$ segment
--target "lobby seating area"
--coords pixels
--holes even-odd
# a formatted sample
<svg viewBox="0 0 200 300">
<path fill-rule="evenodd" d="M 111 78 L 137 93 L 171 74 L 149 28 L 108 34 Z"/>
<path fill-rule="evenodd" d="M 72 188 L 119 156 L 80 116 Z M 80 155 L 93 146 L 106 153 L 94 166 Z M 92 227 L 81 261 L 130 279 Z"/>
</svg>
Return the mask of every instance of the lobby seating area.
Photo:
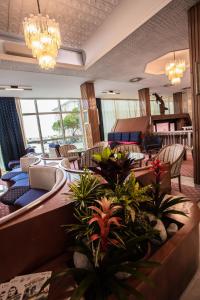
<svg viewBox="0 0 200 300">
<path fill-rule="evenodd" d="M 0 1 L 0 260 L 0 300 L 196 300 L 200 300 L 200 243 L 200 124 L 199 120 L 200 108 L 200 0 L 48 0 L 18 1 Z"/>
</svg>

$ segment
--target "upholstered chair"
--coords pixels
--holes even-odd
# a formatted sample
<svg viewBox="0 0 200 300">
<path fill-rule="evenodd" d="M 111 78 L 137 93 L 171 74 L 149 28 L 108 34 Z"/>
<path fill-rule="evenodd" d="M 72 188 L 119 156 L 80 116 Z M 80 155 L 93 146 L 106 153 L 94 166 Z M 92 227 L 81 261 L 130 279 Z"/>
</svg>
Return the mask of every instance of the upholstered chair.
<svg viewBox="0 0 200 300">
<path fill-rule="evenodd" d="M 159 159 L 161 162 L 166 163 L 170 163 L 170 174 L 171 178 L 174 178 L 178 177 L 178 181 L 180 193 L 181 191 L 181 175 L 180 173 L 181 169 L 181 165 L 186 151 L 184 146 L 180 144 L 174 144 L 163 147 L 152 159 L 152 160 Z"/>
</svg>

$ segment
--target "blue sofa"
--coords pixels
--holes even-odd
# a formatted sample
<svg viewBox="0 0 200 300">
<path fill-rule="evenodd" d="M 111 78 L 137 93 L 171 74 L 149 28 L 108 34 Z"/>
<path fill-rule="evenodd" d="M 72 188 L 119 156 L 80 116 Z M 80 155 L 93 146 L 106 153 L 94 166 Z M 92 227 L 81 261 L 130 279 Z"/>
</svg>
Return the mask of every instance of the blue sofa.
<svg viewBox="0 0 200 300">
<path fill-rule="evenodd" d="M 141 133 L 140 131 L 136 131 L 134 132 L 109 132 L 108 135 L 108 141 L 111 142 L 132 143 L 134 143 L 140 145 L 141 143 L 142 138 L 141 137 Z"/>
</svg>

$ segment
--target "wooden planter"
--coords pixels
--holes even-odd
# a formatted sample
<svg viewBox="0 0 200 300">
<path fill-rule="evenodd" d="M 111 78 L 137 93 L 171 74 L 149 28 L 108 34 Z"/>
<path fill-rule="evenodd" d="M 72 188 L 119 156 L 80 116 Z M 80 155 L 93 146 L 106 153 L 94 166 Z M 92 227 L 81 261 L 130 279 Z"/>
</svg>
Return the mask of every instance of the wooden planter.
<svg viewBox="0 0 200 300">
<path fill-rule="evenodd" d="M 181 294 L 185 289 L 195 273 L 198 267 L 199 259 L 199 227 L 200 213 L 196 204 L 192 205 L 192 207 L 190 202 L 185 208 L 189 212 L 189 217 L 187 218 L 180 216 L 176 216 L 176 220 L 184 224 L 180 230 L 170 239 L 158 249 L 150 259 L 152 261 L 156 261 L 160 263 L 160 267 L 149 269 L 148 274 L 155 284 L 155 287 L 148 286 L 150 285 L 142 282 L 137 284 L 131 280 L 130 283 L 140 291 L 144 295 L 146 300 L 178 300 Z M 63 278 L 51 285 L 49 300 L 63 300 L 68 294 L 66 291 L 72 283 L 67 279 Z M 60 271 L 67 266 L 67 260 L 70 258 L 66 255 L 63 255 L 52 261 L 46 265 L 34 271 L 44 271 L 49 270 Z M 110 297 L 110 300 L 115 300 L 115 297 Z M 130 300 L 135 300 L 135 297 L 130 297 Z"/>
<path fill-rule="evenodd" d="M 141 292 L 145 297 L 146 300 L 170 300 L 168 299 L 178 300 L 197 270 L 199 262 L 199 228 L 200 212 L 195 202 L 190 208 L 191 203 L 188 203 L 185 208 L 189 213 L 189 219 L 181 216 L 176 216 L 176 220 L 184 224 L 182 228 L 169 240 L 163 245 L 160 248 L 149 260 L 160 262 L 161 266 L 151 270 L 148 274 L 154 283 L 155 287 L 151 287 L 146 283 L 142 282 L 137 285 L 137 290 Z M 130 297 L 131 300 L 135 297 Z"/>
</svg>

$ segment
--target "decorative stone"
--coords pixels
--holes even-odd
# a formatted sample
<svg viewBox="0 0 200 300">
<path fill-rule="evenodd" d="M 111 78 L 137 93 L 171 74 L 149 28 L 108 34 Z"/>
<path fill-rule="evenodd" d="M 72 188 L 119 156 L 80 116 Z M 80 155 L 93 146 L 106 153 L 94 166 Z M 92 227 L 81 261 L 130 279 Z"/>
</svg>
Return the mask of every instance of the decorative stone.
<svg viewBox="0 0 200 300">
<path fill-rule="evenodd" d="M 155 215 L 149 214 L 148 215 L 150 222 L 154 222 L 154 220 L 156 224 L 152 227 L 156 230 L 159 231 L 159 236 L 163 244 L 167 239 L 167 233 L 164 225 L 162 221 L 154 216 Z"/>
<path fill-rule="evenodd" d="M 172 223 L 168 226 L 167 231 L 167 233 L 171 236 L 175 234 L 178 230 L 178 228 L 177 224 L 173 223 Z"/>
<path fill-rule="evenodd" d="M 73 257 L 74 264 L 76 268 L 81 268 L 86 269 L 88 270 L 92 268 L 92 266 L 86 255 L 83 254 L 79 252 L 74 252 Z"/>
</svg>

